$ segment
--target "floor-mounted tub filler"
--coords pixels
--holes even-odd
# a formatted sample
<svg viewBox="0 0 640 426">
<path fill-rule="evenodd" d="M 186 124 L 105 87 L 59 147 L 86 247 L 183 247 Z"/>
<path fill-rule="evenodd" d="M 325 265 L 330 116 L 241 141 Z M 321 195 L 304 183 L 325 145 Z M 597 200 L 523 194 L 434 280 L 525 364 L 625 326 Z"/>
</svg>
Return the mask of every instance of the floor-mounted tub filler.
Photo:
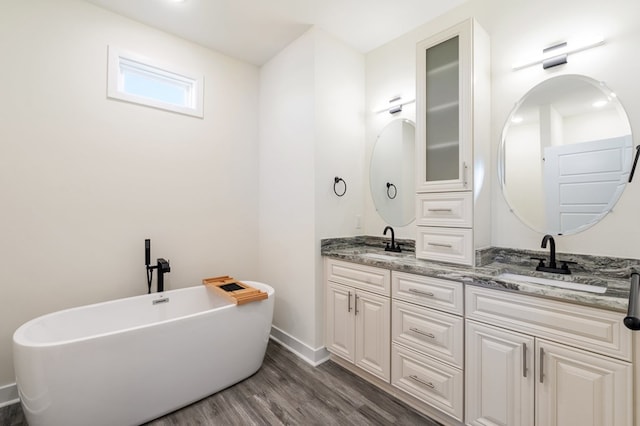
<svg viewBox="0 0 640 426">
<path fill-rule="evenodd" d="M 65 310 L 42 316 L 25 323 L 14 334 L 14 361 L 18 390 L 23 410 L 30 426 L 65 425 L 137 425 L 168 413 L 230 386 L 252 375 L 262 364 L 269 337 L 273 313 L 274 289 L 259 282 L 244 282 L 268 293 L 268 299 L 237 306 L 204 285 L 128 298 Z"/>
</svg>

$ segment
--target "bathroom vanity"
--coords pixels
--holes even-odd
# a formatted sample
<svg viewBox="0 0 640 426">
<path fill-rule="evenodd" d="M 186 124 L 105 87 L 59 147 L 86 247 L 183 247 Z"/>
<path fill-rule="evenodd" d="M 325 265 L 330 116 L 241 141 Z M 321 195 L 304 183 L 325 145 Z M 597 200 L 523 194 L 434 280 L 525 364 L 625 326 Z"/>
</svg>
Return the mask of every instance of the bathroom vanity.
<svg viewBox="0 0 640 426">
<path fill-rule="evenodd" d="M 415 242 L 405 242 L 402 254 L 383 252 L 384 242 L 368 236 L 323 241 L 322 253 L 325 257 L 326 323 L 325 343 L 334 360 L 446 425 L 559 426 L 640 426 L 640 333 L 632 333 L 623 323 L 629 298 L 629 276 L 640 262 L 569 254 L 556 265 L 554 236 L 575 234 L 594 226 L 612 210 L 630 179 L 634 145 L 628 118 L 615 93 L 600 80 L 572 74 L 549 76 L 524 94 L 506 120 L 496 159 L 490 153 L 490 98 L 490 37 L 472 18 L 416 43 L 416 61 Z M 543 237 L 542 248 L 550 241 L 549 265 L 545 253 L 492 248 L 489 165 L 495 161 L 503 197 L 513 215 Z M 376 208 L 388 225 L 405 226 L 408 219 L 398 220 L 376 202 Z M 373 199 L 383 186 L 380 181 L 371 187 Z M 530 258 L 543 257 L 537 265 Z M 596 98 L 603 103 L 594 110 Z"/>
<path fill-rule="evenodd" d="M 413 254 L 392 254 L 364 243 L 357 236 L 353 245 L 342 239 L 323 241 L 326 301 L 326 346 L 333 360 L 391 393 L 423 413 L 447 425 L 570 425 L 635 426 L 634 380 L 639 362 L 640 338 L 623 325 L 628 295 L 628 280 L 601 278 L 607 287 L 604 293 L 594 293 L 498 278 L 504 270 L 527 272 L 520 266 L 493 262 L 473 268 L 416 259 Z"/>
</svg>

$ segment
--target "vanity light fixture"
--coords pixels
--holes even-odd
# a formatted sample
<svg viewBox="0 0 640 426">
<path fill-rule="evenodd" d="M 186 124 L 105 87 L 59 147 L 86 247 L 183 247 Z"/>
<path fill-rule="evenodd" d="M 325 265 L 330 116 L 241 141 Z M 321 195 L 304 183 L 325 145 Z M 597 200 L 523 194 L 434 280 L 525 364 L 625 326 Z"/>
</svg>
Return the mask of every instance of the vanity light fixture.
<svg viewBox="0 0 640 426">
<path fill-rule="evenodd" d="M 512 65 L 513 70 L 519 70 L 533 65 L 542 64 L 544 70 L 549 68 L 567 63 L 567 59 L 569 55 L 579 52 L 604 44 L 605 40 L 603 36 L 595 36 L 595 37 L 572 40 L 554 44 L 554 45 L 544 48 L 541 56 L 534 58 Z"/>
<path fill-rule="evenodd" d="M 415 99 L 408 100 L 403 102 L 401 95 L 397 95 L 392 97 L 389 101 L 389 106 L 379 109 L 373 112 L 378 113 L 389 112 L 390 114 L 394 114 L 402 111 L 403 106 L 408 104 L 415 103 Z"/>
</svg>

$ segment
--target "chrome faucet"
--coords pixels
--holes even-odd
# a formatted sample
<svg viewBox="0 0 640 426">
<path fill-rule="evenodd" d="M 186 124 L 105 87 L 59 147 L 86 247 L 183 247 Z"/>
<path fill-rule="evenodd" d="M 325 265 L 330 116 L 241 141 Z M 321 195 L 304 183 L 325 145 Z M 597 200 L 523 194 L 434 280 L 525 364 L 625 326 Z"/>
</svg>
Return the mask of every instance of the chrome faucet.
<svg viewBox="0 0 640 426">
<path fill-rule="evenodd" d="M 549 266 L 545 265 L 545 258 L 534 257 L 530 258 L 540 261 L 539 262 L 536 268 L 536 271 L 548 272 L 552 273 L 565 274 L 571 274 L 571 271 L 569 269 L 568 264 L 575 264 L 575 262 L 563 260 L 559 260 L 563 265 L 559 268 L 557 267 L 556 254 L 556 249 L 554 237 L 548 234 L 542 238 L 541 248 L 547 248 L 547 244 L 550 243 L 550 247 Z"/>
<path fill-rule="evenodd" d="M 395 243 L 395 236 L 393 228 L 390 226 L 386 226 L 383 232 L 383 236 L 387 234 L 387 231 L 391 231 L 391 244 L 387 243 L 384 251 L 401 252 L 401 250 L 400 245 Z"/>
</svg>

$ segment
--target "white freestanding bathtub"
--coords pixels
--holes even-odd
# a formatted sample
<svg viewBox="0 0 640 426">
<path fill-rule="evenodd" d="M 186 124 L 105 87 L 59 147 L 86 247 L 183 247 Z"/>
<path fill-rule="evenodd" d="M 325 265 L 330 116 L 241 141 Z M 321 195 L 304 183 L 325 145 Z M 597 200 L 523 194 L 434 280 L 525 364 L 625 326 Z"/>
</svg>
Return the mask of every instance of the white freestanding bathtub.
<svg viewBox="0 0 640 426">
<path fill-rule="evenodd" d="M 243 281 L 268 293 L 268 299 L 236 306 L 205 285 L 134 297 L 59 311 L 27 322 L 15 332 L 13 339 L 16 380 L 23 409 L 30 426 L 115 425 L 136 425 L 163 415 L 223 389 L 253 375 L 262 364 L 269 337 L 273 313 L 274 289 L 259 282 Z"/>
</svg>

